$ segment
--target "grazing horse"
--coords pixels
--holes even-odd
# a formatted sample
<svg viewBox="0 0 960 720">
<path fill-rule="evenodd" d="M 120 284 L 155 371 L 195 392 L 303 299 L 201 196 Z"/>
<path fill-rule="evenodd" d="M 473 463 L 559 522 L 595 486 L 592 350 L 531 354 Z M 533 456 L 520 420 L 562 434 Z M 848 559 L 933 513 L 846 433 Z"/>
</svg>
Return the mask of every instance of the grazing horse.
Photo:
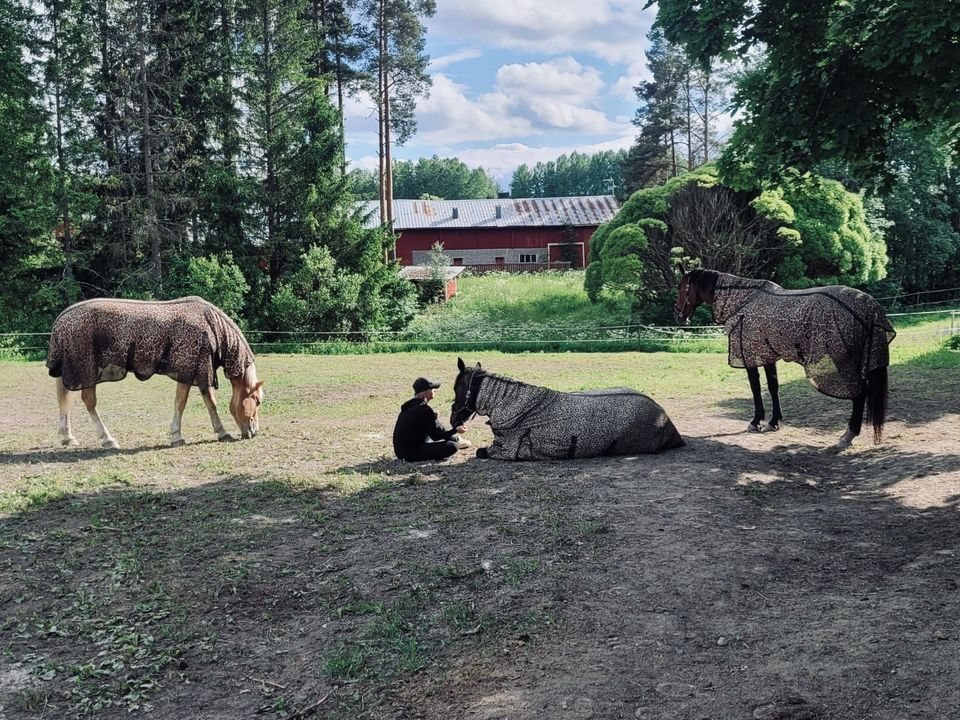
<svg viewBox="0 0 960 720">
<path fill-rule="evenodd" d="M 495 440 L 489 448 L 478 448 L 476 457 L 515 460 L 571 459 L 610 455 L 629 455 L 655 452 L 684 445 L 684 441 L 663 409 L 649 397 L 628 388 L 614 388 L 583 392 L 565 393 L 524 383 L 487 372 L 478 364 L 470 369 L 458 358 L 459 373 L 454 384 L 455 397 L 451 411 L 450 425 L 457 427 L 478 414 L 488 416 Z"/>
<path fill-rule="evenodd" d="M 887 391 L 888 346 L 896 334 L 880 305 L 868 294 L 846 286 L 829 286 L 789 291 L 770 281 L 744 278 L 711 270 L 698 269 L 685 273 L 680 282 L 674 313 L 677 324 L 684 324 L 700 304 L 712 305 L 714 322 L 724 325 L 729 341 L 729 365 L 747 369 L 756 412 L 747 430 L 759 432 L 765 415 L 761 394 L 758 367 L 763 366 L 773 404 L 773 413 L 766 430 L 778 430 L 783 417 L 779 400 L 776 361 L 781 359 L 802 364 L 809 382 L 820 392 L 832 397 L 853 400 L 853 409 L 846 431 L 837 444 L 838 449 L 847 448 L 860 433 L 865 405 L 872 424 L 875 444 L 880 442 L 885 418 Z"/>
<path fill-rule="evenodd" d="M 263 382 L 258 380 L 252 352 L 241 330 L 222 310 L 198 296 L 162 302 L 110 299 L 96 299 L 75 303 L 62 312 L 53 324 L 46 366 L 55 379 L 60 412 L 59 433 L 65 446 L 78 444 L 70 428 L 70 415 L 75 391 L 79 391 L 94 424 L 103 448 L 120 447 L 104 424 L 97 410 L 96 385 L 101 382 L 122 380 L 130 370 L 141 381 L 155 374 L 167 375 L 177 381 L 173 421 L 170 430 L 171 446 L 185 445 L 181 430 L 181 418 L 191 387 L 198 386 L 206 404 L 215 433 L 220 440 L 233 440 L 219 418 L 216 405 L 217 369 L 222 367 L 232 386 L 230 409 L 244 439 L 253 438 L 259 430 L 258 410 L 263 397 Z"/>
</svg>

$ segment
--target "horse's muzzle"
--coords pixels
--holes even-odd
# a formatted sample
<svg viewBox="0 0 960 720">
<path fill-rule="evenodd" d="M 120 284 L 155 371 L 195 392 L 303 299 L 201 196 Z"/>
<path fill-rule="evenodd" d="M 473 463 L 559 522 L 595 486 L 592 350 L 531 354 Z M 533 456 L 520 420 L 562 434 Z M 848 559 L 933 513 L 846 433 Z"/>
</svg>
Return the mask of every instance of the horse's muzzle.
<svg viewBox="0 0 960 720">
<path fill-rule="evenodd" d="M 684 317 L 681 311 L 679 311 L 674 307 L 673 312 L 674 320 L 677 325 L 685 325 L 689 323 L 689 319 Z"/>
</svg>

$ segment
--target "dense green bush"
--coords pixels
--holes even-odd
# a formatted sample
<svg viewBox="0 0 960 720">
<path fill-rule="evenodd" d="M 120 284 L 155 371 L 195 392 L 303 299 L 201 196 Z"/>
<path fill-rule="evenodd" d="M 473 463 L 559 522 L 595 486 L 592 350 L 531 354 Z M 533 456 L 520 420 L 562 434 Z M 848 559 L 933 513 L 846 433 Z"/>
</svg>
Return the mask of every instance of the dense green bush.
<svg viewBox="0 0 960 720">
<path fill-rule="evenodd" d="M 164 286 L 165 296 L 172 298 L 194 295 L 199 296 L 218 306 L 234 319 L 241 321 L 250 286 L 230 253 L 225 253 L 219 256 L 190 257 L 171 263 L 168 278 Z"/>
<path fill-rule="evenodd" d="M 885 274 L 887 255 L 882 235 L 868 224 L 861 197 L 844 189 L 839 182 L 812 177 L 796 178 L 788 187 L 746 191 L 724 186 L 714 166 L 707 165 L 659 186 L 635 192 L 612 220 L 598 229 L 591 240 L 590 264 L 584 283 L 590 300 L 599 301 L 604 290 L 623 293 L 637 302 L 637 315 L 650 319 L 662 317 L 667 309 L 665 298 L 675 288 L 681 261 L 743 276 L 769 278 L 791 288 L 836 283 L 859 285 L 880 280 Z"/>
<path fill-rule="evenodd" d="M 395 266 L 383 266 L 366 275 L 350 271 L 338 266 L 330 251 L 323 247 L 314 247 L 301 256 L 301 265 L 289 278 L 281 283 L 270 299 L 268 318 L 273 329 L 291 332 L 346 332 L 362 330 L 399 329 L 412 319 L 416 306 L 415 291 L 411 283 L 397 277 Z"/>
</svg>

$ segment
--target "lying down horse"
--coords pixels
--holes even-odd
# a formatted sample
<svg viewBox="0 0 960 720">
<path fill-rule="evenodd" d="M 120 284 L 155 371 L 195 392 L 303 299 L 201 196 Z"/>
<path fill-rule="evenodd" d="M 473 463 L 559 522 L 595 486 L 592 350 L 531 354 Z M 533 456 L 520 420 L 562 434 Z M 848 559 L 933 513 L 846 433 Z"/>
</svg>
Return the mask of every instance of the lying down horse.
<svg viewBox="0 0 960 720">
<path fill-rule="evenodd" d="M 94 424 L 103 448 L 118 448 L 118 444 L 104 424 L 97 410 L 97 383 L 122 380 L 130 370 L 141 381 L 155 374 L 167 375 L 177 381 L 173 421 L 170 430 L 170 445 L 185 445 L 181 430 L 181 418 L 191 387 L 198 386 L 206 404 L 214 430 L 220 440 L 233 440 L 223 426 L 216 409 L 217 368 L 222 367 L 232 386 L 230 409 L 244 439 L 257 435 L 259 406 L 263 398 L 263 382 L 258 380 L 252 352 L 240 328 L 222 310 L 197 296 L 163 302 L 108 299 L 97 299 L 76 303 L 62 312 L 53 325 L 46 365 L 55 379 L 60 411 L 59 430 L 63 445 L 72 446 L 78 444 L 69 426 L 75 391 L 79 391 Z"/>
<path fill-rule="evenodd" d="M 801 290 L 786 290 L 771 281 L 748 279 L 711 270 L 698 269 L 685 274 L 680 283 L 674 313 L 678 324 L 685 323 L 700 304 L 712 305 L 715 323 L 724 325 L 729 341 L 729 365 L 747 370 L 755 406 L 755 415 L 747 430 L 759 432 L 765 413 L 760 393 L 759 366 L 764 367 L 774 411 L 766 430 L 778 430 L 783 417 L 778 392 L 779 387 L 775 363 L 780 359 L 801 364 L 809 381 L 820 392 L 832 397 L 852 400 L 853 408 L 846 431 L 837 444 L 838 449 L 848 447 L 861 431 L 865 403 L 873 427 L 874 441 L 880 443 L 885 419 L 889 346 L 896 334 L 880 305 L 869 294 L 844 286 L 817 287 Z"/>
<path fill-rule="evenodd" d="M 684 445 L 684 441 L 663 409 L 649 397 L 628 388 L 614 388 L 583 392 L 565 393 L 524 383 L 487 372 L 478 364 L 470 369 L 458 358 L 459 373 L 454 385 L 455 399 L 452 406 L 450 422 L 453 427 L 461 425 L 476 415 L 488 416 L 495 440 L 490 447 L 477 449 L 477 457 L 516 460 L 572 459 L 609 455 L 629 455 L 655 452 Z"/>
</svg>

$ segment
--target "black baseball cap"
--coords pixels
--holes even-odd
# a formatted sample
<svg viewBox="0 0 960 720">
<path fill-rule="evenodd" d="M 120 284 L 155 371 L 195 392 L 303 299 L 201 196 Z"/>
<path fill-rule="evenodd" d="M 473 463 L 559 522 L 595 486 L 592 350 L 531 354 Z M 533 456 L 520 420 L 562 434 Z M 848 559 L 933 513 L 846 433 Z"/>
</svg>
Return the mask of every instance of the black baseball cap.
<svg viewBox="0 0 960 720">
<path fill-rule="evenodd" d="M 430 389 L 440 388 L 440 383 L 438 383 L 423 377 L 418 377 L 413 384 L 414 393 L 420 393 Z"/>
</svg>

